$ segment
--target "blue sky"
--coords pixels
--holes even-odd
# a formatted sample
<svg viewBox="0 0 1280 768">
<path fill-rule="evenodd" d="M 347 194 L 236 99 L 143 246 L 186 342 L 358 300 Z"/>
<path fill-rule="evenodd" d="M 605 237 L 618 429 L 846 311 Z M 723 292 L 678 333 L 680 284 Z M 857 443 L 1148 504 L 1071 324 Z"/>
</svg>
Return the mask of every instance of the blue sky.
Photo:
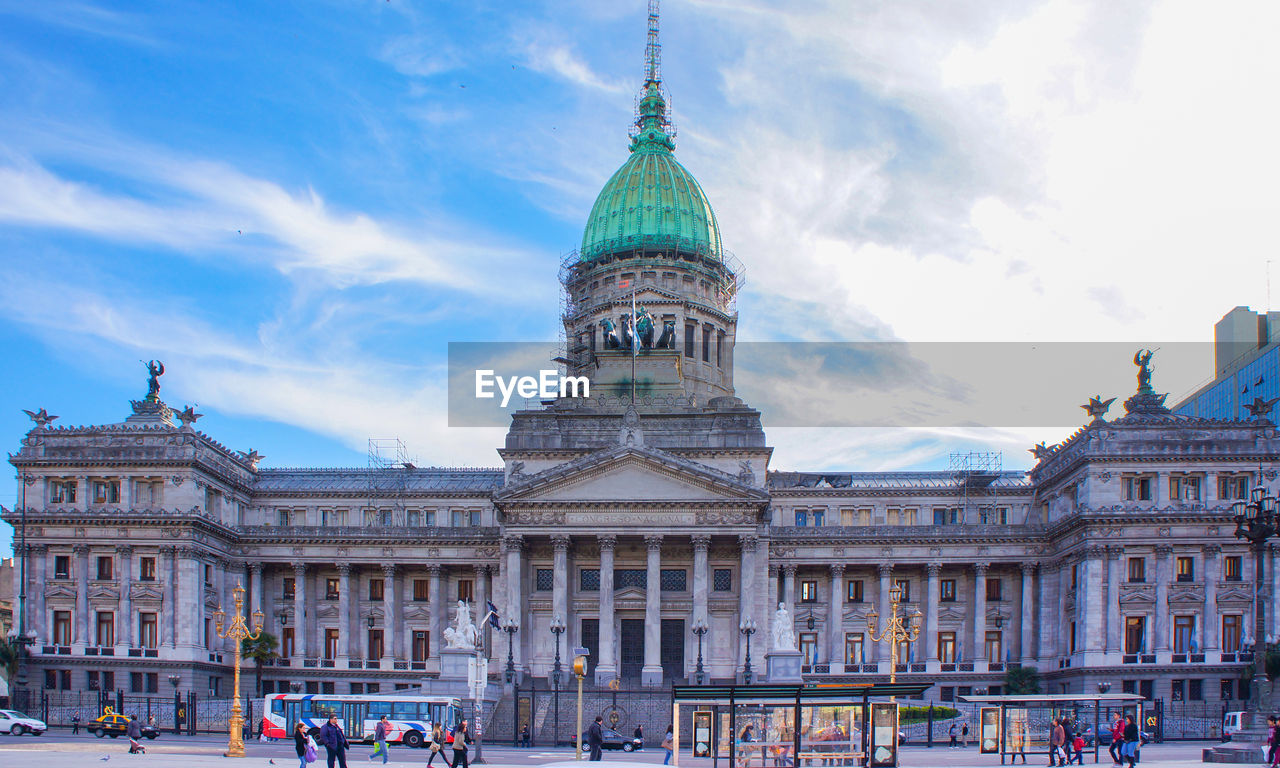
<svg viewBox="0 0 1280 768">
<path fill-rule="evenodd" d="M 163 395 L 173 405 L 198 404 L 204 430 L 234 449 L 258 449 L 272 465 L 362 465 L 367 437 L 401 436 L 423 464 L 495 465 L 501 431 L 444 428 L 444 352 L 447 341 L 555 339 L 558 260 L 577 245 L 593 197 L 624 156 L 644 45 L 645 2 L 420 2 L 372 0 L 246 3 L 0 2 L 0 327 L 7 355 L 0 431 L 13 451 L 30 425 L 20 409 L 46 407 L 65 425 L 120 421 L 145 387 L 142 359 L 166 361 Z M 708 190 L 729 246 L 749 270 L 740 304 L 740 338 L 755 340 L 899 338 L 913 340 L 1203 340 L 1232 305 L 1264 306 L 1266 261 L 1276 256 L 1277 150 L 1275 4 L 1168 2 L 730 2 L 671 0 L 663 5 L 663 69 L 679 131 L 677 154 Z M 936 467 L 951 449 L 993 445 L 1022 467 L 1029 442 L 1062 435 L 1035 427 L 997 432 L 770 431 L 777 468 Z M 1197 383 L 1194 373 L 1166 387 L 1177 393 Z M 4 479 L 0 499 L 14 498 L 12 478 Z"/>
</svg>

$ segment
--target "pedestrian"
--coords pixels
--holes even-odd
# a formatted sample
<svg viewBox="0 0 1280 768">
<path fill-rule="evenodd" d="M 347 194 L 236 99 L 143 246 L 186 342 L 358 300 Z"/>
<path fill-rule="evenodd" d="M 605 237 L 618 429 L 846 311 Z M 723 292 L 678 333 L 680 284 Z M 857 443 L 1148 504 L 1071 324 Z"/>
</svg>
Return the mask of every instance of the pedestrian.
<svg viewBox="0 0 1280 768">
<path fill-rule="evenodd" d="M 468 749 L 467 745 L 472 741 L 468 727 L 468 721 L 464 719 L 454 731 L 453 740 L 453 755 L 452 768 L 458 768 L 459 764 L 462 768 L 468 768 Z"/>
<path fill-rule="evenodd" d="M 954 749 L 958 747 L 958 742 L 957 727 L 955 723 L 952 723 L 949 728 L 948 732 L 949 738 L 949 748 Z"/>
<path fill-rule="evenodd" d="M 145 754 L 146 750 L 139 742 L 142 734 L 141 729 L 141 722 L 137 719 L 136 715 L 131 715 L 127 727 L 127 735 L 130 745 L 128 752 L 130 754 Z"/>
<path fill-rule="evenodd" d="M 521 744 L 523 748 L 530 748 L 530 737 L 531 737 L 529 725 L 530 724 L 526 723 L 522 726 L 520 737 Z"/>
<path fill-rule="evenodd" d="M 1122 760 L 1121 753 L 1124 741 L 1124 718 L 1120 713 L 1116 713 L 1111 726 L 1111 739 L 1108 751 L 1113 761 L 1113 765 L 1117 768 L 1121 765 Z"/>
<path fill-rule="evenodd" d="M 1074 738 L 1072 745 L 1074 752 L 1074 761 L 1079 765 L 1083 765 L 1084 756 L 1085 740 L 1082 734 L 1077 733 Z"/>
<path fill-rule="evenodd" d="M 437 755 L 440 755 L 443 762 L 447 765 L 448 761 L 443 755 L 442 751 L 446 740 L 446 735 L 442 724 L 436 722 L 432 728 L 430 750 L 431 754 L 428 760 L 427 767 L 431 765 Z"/>
<path fill-rule="evenodd" d="M 156 717 L 153 715 L 148 715 L 148 726 L 152 728 L 156 728 Z"/>
<path fill-rule="evenodd" d="M 311 743 L 306 727 L 303 722 L 299 721 L 295 725 L 293 732 L 293 739 L 295 743 L 295 751 L 300 761 L 299 768 L 307 768 L 308 763 L 314 762 L 316 756 L 314 747 Z M 308 759 L 308 749 L 310 746 L 310 759 Z"/>
<path fill-rule="evenodd" d="M 1269 732 L 1270 736 L 1269 745 L 1268 761 L 1273 768 L 1276 768 L 1280 763 L 1280 717 L 1273 715 L 1268 718 L 1271 725 Z"/>
<path fill-rule="evenodd" d="M 968 747 L 968 743 L 969 727 L 966 720 L 963 724 L 961 733 L 962 733 L 963 746 L 966 748 Z"/>
<path fill-rule="evenodd" d="M 383 714 L 375 726 L 375 731 L 374 735 L 375 743 L 375 748 L 368 758 L 371 761 L 380 754 L 384 765 L 389 761 L 387 738 L 390 725 L 387 714 Z"/>
<path fill-rule="evenodd" d="M 633 733 L 633 746 L 635 750 L 642 750 L 644 742 L 643 737 L 643 730 L 642 725 L 638 724 L 637 725 Z"/>
<path fill-rule="evenodd" d="M 1053 723 L 1050 741 L 1050 766 L 1057 765 L 1065 765 L 1066 758 L 1065 751 L 1065 730 L 1062 719 L 1054 718 Z"/>
<path fill-rule="evenodd" d="M 750 762 L 750 749 L 747 745 L 755 741 L 753 725 L 748 723 L 740 734 L 739 739 L 740 744 L 739 753 L 739 764 L 740 768 L 746 768 Z"/>
<path fill-rule="evenodd" d="M 340 724 L 336 713 L 331 713 L 327 721 L 320 731 L 320 741 L 325 747 L 327 754 L 327 768 L 334 768 L 335 758 L 341 768 L 347 768 L 345 755 L 350 746 L 347 738 Z"/>
<path fill-rule="evenodd" d="M 71 720 L 72 724 L 72 735 L 76 735 L 80 732 L 80 727 L 81 719 L 78 713 L 74 713 Z"/>
<path fill-rule="evenodd" d="M 1068 756 L 1068 762 L 1070 758 L 1070 752 L 1074 738 L 1074 730 L 1072 720 L 1068 717 L 1064 716 L 1061 720 L 1061 724 L 1064 732 L 1063 737 L 1063 747 Z"/>
<path fill-rule="evenodd" d="M 587 732 L 587 743 L 589 747 L 589 761 L 601 761 L 603 737 L 602 726 L 603 717 L 597 715 Z"/>
<path fill-rule="evenodd" d="M 1130 768 L 1136 765 L 1140 736 L 1139 730 L 1133 715 L 1126 715 L 1125 720 L 1125 725 L 1123 733 L 1124 743 L 1122 749 L 1122 757 L 1127 760 Z"/>
<path fill-rule="evenodd" d="M 663 765 L 669 765 L 673 755 L 674 738 L 673 733 L 673 725 L 669 725 L 661 745 L 665 752 Z"/>
<path fill-rule="evenodd" d="M 1027 762 L 1026 749 L 1026 725 L 1025 720 L 1020 719 L 1016 719 L 1011 722 L 1009 745 L 1010 743 L 1011 764 L 1016 761 L 1017 757 L 1021 755 L 1024 766 Z"/>
</svg>

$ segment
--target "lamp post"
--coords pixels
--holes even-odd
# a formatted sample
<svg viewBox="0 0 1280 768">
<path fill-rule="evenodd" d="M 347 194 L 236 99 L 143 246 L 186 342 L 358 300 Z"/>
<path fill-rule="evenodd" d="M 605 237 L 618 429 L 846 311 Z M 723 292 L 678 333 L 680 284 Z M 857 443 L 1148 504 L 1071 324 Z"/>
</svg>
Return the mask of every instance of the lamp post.
<svg viewBox="0 0 1280 768">
<path fill-rule="evenodd" d="M 20 539 L 21 543 L 18 630 L 14 637 L 17 665 L 14 683 L 13 706 L 24 712 L 29 710 L 27 698 L 27 664 L 28 646 L 35 643 L 34 631 L 28 633 L 26 622 L 26 602 L 28 549 L 26 527 L 27 509 L 26 494 L 27 488 L 36 482 L 36 478 L 28 473 L 24 472 L 19 475 L 21 498 L 20 507 Z"/>
<path fill-rule="evenodd" d="M 1239 501 L 1233 504 L 1236 525 L 1235 536 L 1248 541 L 1251 545 L 1255 561 L 1254 578 L 1255 604 L 1255 618 L 1253 655 L 1254 673 L 1251 683 L 1250 715 L 1255 727 L 1261 727 L 1267 710 L 1266 691 L 1268 684 L 1266 669 L 1266 606 L 1274 601 L 1274 595 L 1268 593 L 1265 567 L 1265 557 L 1267 540 L 1280 534 L 1280 517 L 1277 513 L 1277 498 L 1265 493 L 1264 488 L 1254 487 L 1250 502 Z"/>
<path fill-rule="evenodd" d="M 555 656 L 552 677 L 554 691 L 553 746 L 558 746 L 559 740 L 559 694 L 562 670 L 560 646 L 561 635 L 567 630 L 563 617 L 557 614 L 552 619 L 550 630 L 555 637 Z"/>
<path fill-rule="evenodd" d="M 698 652 L 695 673 L 695 677 L 697 685 L 703 685 L 705 677 L 703 661 L 703 638 L 709 630 L 705 620 L 700 617 L 694 620 L 692 631 L 698 639 Z"/>
<path fill-rule="evenodd" d="M 739 630 L 746 637 L 746 643 L 743 670 L 743 679 L 745 684 L 751 685 L 752 675 L 750 651 L 751 643 L 751 637 L 757 630 L 757 623 L 751 618 L 742 619 Z"/>
<path fill-rule="evenodd" d="M 234 613 L 231 617 L 231 622 L 224 632 L 224 626 L 227 616 L 221 607 L 214 614 L 216 634 L 223 639 L 231 639 L 235 641 L 233 669 L 234 667 L 233 685 L 234 691 L 232 711 L 229 721 L 229 736 L 228 749 L 225 756 L 232 757 L 244 757 L 243 726 L 240 691 L 241 642 L 246 639 L 257 640 L 261 635 L 264 617 L 261 611 L 254 611 L 252 615 L 252 630 L 246 625 L 243 613 L 245 589 L 238 583 L 233 591 L 234 601 Z"/>
<path fill-rule="evenodd" d="M 901 600 L 901 589 L 896 586 L 890 589 L 890 615 L 882 632 L 877 636 L 878 614 L 873 610 L 867 614 L 867 625 L 870 638 L 873 642 L 889 641 L 890 647 L 890 683 L 896 683 L 896 670 L 898 659 L 898 647 L 900 643 L 916 641 L 920 632 L 921 612 L 917 610 L 912 616 L 899 615 L 898 610 Z"/>
<path fill-rule="evenodd" d="M 508 635 L 508 656 L 506 668 L 506 680 L 508 684 L 514 684 L 516 675 L 513 657 L 513 642 L 514 636 L 519 630 L 519 624 L 513 619 L 509 618 L 502 626 L 502 630 Z"/>
</svg>

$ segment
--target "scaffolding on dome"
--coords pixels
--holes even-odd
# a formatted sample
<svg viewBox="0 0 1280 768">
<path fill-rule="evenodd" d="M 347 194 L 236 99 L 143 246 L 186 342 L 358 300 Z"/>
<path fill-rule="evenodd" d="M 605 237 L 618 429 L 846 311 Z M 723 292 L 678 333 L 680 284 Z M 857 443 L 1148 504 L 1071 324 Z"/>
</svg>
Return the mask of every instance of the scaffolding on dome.
<svg viewBox="0 0 1280 768">
<path fill-rule="evenodd" d="M 409 474 L 417 467 L 408 457 L 405 445 L 399 438 L 368 438 L 368 462 L 366 471 L 368 486 L 368 504 L 366 516 L 371 512 L 375 517 L 374 521 L 364 520 L 363 524 L 403 525 L 405 516 L 405 501 L 408 494 Z"/>
<path fill-rule="evenodd" d="M 957 523 L 1008 524 L 1007 511 L 1002 519 L 997 503 L 998 495 L 994 486 L 1002 473 L 1002 452 L 954 452 L 949 455 L 950 470 L 953 476 L 961 502 L 960 512 Z M 977 519 L 972 519 L 971 511 L 976 512 Z"/>
</svg>

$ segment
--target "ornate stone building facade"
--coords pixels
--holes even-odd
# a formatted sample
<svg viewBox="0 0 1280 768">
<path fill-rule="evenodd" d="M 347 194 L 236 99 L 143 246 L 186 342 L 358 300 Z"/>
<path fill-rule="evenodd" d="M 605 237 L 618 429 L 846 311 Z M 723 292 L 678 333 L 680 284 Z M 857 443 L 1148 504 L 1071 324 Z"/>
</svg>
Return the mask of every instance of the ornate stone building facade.
<svg viewBox="0 0 1280 768">
<path fill-rule="evenodd" d="M 1172 415 L 1145 382 L 1118 419 L 1092 406 L 1093 420 L 1059 446 L 1036 446 L 1037 464 L 1030 473 L 1002 471 L 978 462 L 946 472 L 794 472 L 773 470 L 760 413 L 734 396 L 732 366 L 740 269 L 726 253 L 706 195 L 678 161 L 656 65 L 651 57 L 628 161 L 599 195 L 579 253 L 564 264 L 566 368 L 592 376 L 603 393 L 515 413 L 497 469 L 286 469 L 260 467 L 258 454 L 230 449 L 196 428 L 191 409 L 175 414 L 159 399 L 157 380 L 123 423 L 58 428 L 42 410 L 10 461 L 27 484 L 28 625 L 34 633 L 32 682 L 50 689 L 118 688 L 151 693 L 169 685 L 227 693 L 231 647 L 213 633 L 211 615 L 241 582 L 281 645 L 282 658 L 265 670 L 267 690 L 382 691 L 424 684 L 437 674 L 448 605 L 465 599 L 519 622 L 510 655 L 521 675 L 546 677 L 556 657 L 555 618 L 568 627 L 560 648 L 588 647 L 596 681 L 658 686 L 691 679 L 700 659 L 710 681 L 742 679 L 751 639 L 738 630 L 748 618 L 760 628 L 752 650 L 757 679 L 778 602 L 788 605 L 810 680 L 876 680 L 890 675 L 890 653 L 867 635 L 867 613 L 889 614 L 890 591 L 898 587 L 905 611 L 922 613 L 921 636 L 899 654 L 898 678 L 929 680 L 935 700 L 1000 686 L 1010 665 L 1036 667 L 1050 692 L 1091 690 L 1101 680 L 1155 696 L 1213 699 L 1243 697 L 1241 647 L 1250 640 L 1252 562 L 1233 534 L 1230 505 L 1261 482 L 1273 488 L 1280 437 L 1270 422 L 1218 421 Z M 504 666 L 507 637 L 486 625 L 483 641 L 498 670 Z"/>
</svg>

